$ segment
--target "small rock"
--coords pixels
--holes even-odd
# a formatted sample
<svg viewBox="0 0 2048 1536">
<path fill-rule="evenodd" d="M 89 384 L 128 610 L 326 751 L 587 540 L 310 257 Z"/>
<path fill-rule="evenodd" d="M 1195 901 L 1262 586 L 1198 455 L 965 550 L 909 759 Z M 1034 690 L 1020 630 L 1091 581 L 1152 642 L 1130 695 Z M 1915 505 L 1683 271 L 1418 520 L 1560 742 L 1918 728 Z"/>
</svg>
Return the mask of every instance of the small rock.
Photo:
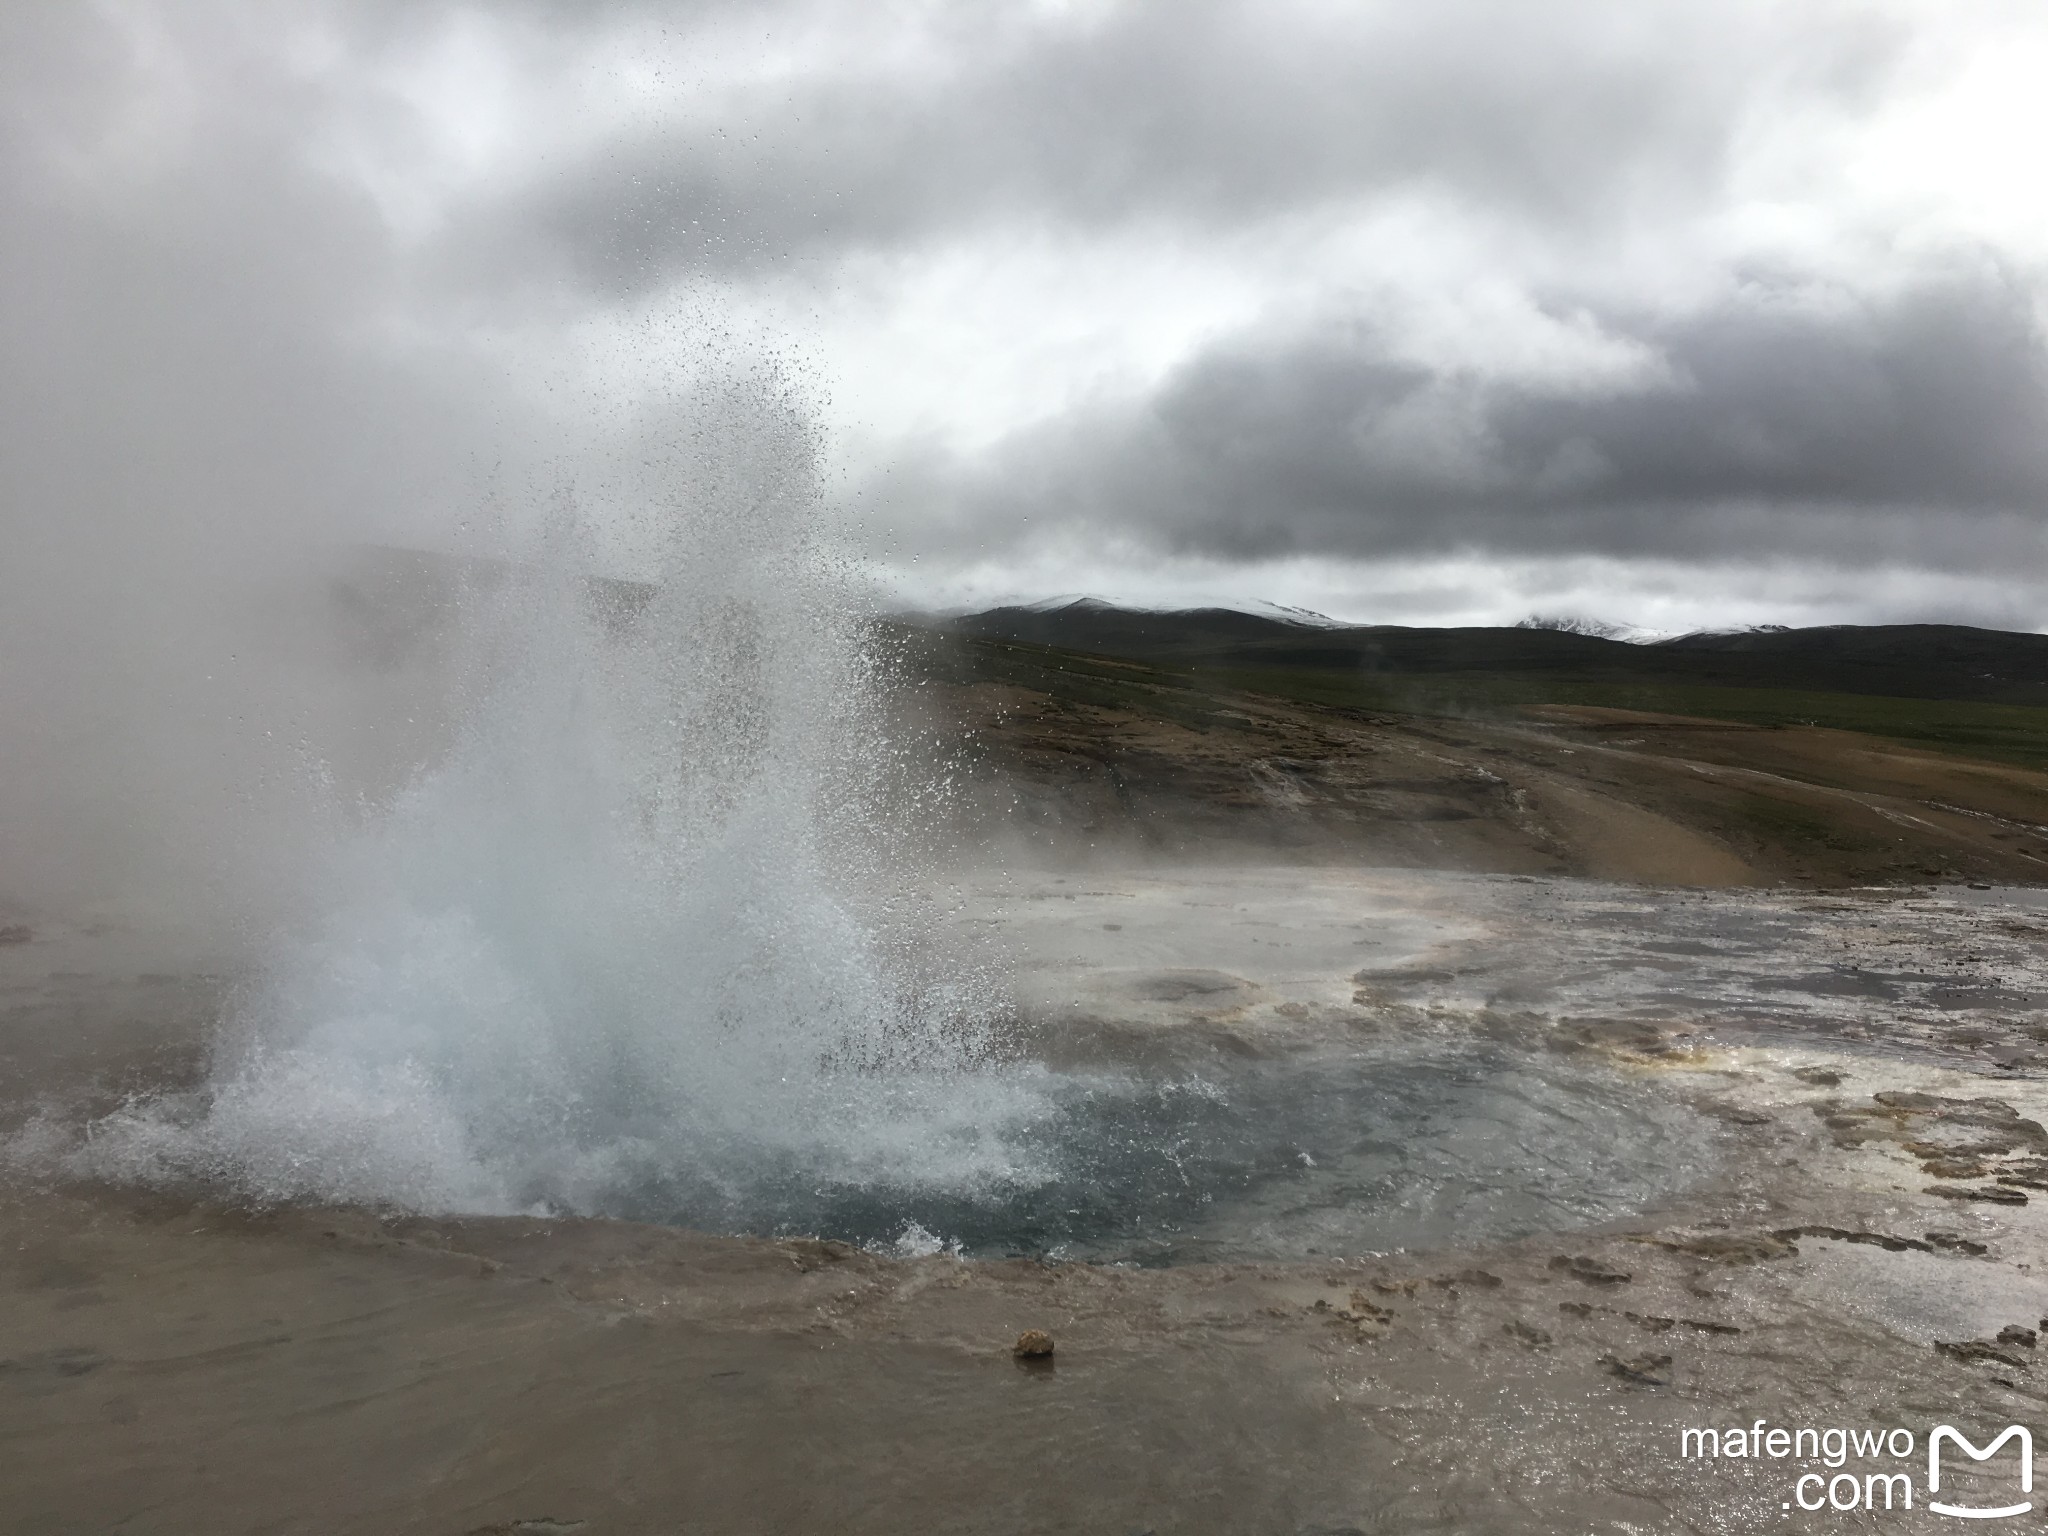
<svg viewBox="0 0 2048 1536">
<path fill-rule="evenodd" d="M 2037 1343 L 2037 1335 L 2035 1330 L 2016 1325 L 2008 1325 L 2000 1330 L 1997 1336 L 1998 1343 L 2033 1349 Z"/>
<path fill-rule="evenodd" d="M 1502 1325 L 1502 1332 L 1528 1347 L 1539 1348 L 1551 1344 L 1552 1336 L 1546 1331 L 1519 1320 L 1510 1320 Z"/>
<path fill-rule="evenodd" d="M 2023 1368 L 2025 1362 L 2017 1355 L 1988 1343 L 1977 1341 L 1947 1342 L 1938 1340 L 1933 1347 L 1941 1354 L 1967 1363 L 1995 1363 L 2014 1368 Z"/>
<path fill-rule="evenodd" d="M 1629 1273 L 1612 1269 L 1590 1257 L 1558 1255 L 1549 1261 L 1548 1268 L 1568 1274 L 1584 1283 L 1594 1285 L 1616 1285 L 1629 1283 L 1632 1277 Z"/>
<path fill-rule="evenodd" d="M 1791 1235 L 1758 1233 L 1744 1234 L 1700 1233 L 1663 1234 L 1642 1240 L 1661 1248 L 1732 1266 L 1759 1262 L 1796 1255 L 1796 1232 Z"/>
<path fill-rule="evenodd" d="M 1809 1225 L 1796 1228 L 1780 1229 L 1775 1235 L 1790 1241 L 1803 1237 L 1815 1237 L 1855 1244 L 1876 1246 L 1890 1252 L 1919 1251 L 1931 1251 L 1930 1245 L 1920 1240 L 1880 1233 L 1818 1225 Z"/>
<path fill-rule="evenodd" d="M 1031 1329 L 1019 1335 L 1013 1347 L 1013 1354 L 1020 1359 L 1043 1359 L 1053 1355 L 1055 1346 L 1052 1336 L 1043 1330 Z"/>
<path fill-rule="evenodd" d="M 108 1357 L 90 1348 L 72 1346 L 47 1350 L 14 1358 L 0 1359 L 0 1375 L 17 1372 L 28 1373 L 46 1372 L 62 1377 L 76 1377 L 86 1375 L 108 1363 Z"/>
<path fill-rule="evenodd" d="M 1945 1158 L 1928 1159 L 1922 1163 L 1922 1172 L 1930 1177 L 1941 1179 L 1975 1179 L 1984 1177 L 1988 1170 L 1982 1161 L 1971 1159 Z"/>
<path fill-rule="evenodd" d="M 781 1245 L 784 1253 L 789 1257 L 794 1267 L 806 1273 L 813 1272 L 828 1265 L 842 1263 L 856 1256 L 858 1250 L 843 1242 L 806 1238 L 788 1239 Z"/>
<path fill-rule="evenodd" d="M 1932 1248 L 1961 1253 L 1972 1256 L 1982 1256 L 1989 1252 L 1986 1245 L 1952 1233 L 1931 1231 L 1925 1234 L 1927 1241 Z"/>
<path fill-rule="evenodd" d="M 1774 1118 L 1768 1113 L 1731 1106 L 1709 1106 L 1709 1112 L 1715 1113 L 1718 1117 L 1734 1125 L 1752 1127 L 1770 1125 Z"/>
<path fill-rule="evenodd" d="M 1837 1086 L 1843 1081 L 1841 1073 L 1829 1069 L 1818 1067 L 1806 1067 L 1793 1070 L 1791 1075 L 1797 1079 L 1818 1086 Z"/>
<path fill-rule="evenodd" d="M 1625 1380 L 1647 1385 L 1661 1386 L 1670 1384 L 1672 1357 L 1668 1354 L 1643 1354 L 1624 1358 L 1611 1355 L 1601 1357 L 1600 1363 L 1608 1372 Z"/>
<path fill-rule="evenodd" d="M 2006 1205 L 2025 1205 L 2029 1199 L 2022 1190 L 2001 1184 L 1974 1188 L 1952 1185 L 1929 1185 L 1925 1192 L 1945 1199 L 1982 1202 Z"/>
</svg>

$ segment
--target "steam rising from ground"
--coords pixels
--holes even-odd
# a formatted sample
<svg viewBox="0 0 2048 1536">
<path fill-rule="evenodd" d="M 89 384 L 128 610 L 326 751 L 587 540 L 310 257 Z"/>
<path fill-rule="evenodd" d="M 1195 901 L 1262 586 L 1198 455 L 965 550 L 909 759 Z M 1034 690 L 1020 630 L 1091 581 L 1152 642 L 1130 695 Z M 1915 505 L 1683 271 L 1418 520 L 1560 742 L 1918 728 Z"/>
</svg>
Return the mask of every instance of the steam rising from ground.
<svg viewBox="0 0 2048 1536">
<path fill-rule="evenodd" d="M 975 964 L 939 950 L 906 844 L 933 782 L 888 782 L 877 663 L 850 591 L 818 544 L 813 447 L 798 411 L 735 396 L 713 403 L 691 472 L 654 511 L 659 569 L 651 587 L 591 583 L 580 575 L 590 530 L 565 503 L 524 568 L 473 572 L 454 597 L 459 713 L 447 754 L 319 858 L 311 930 L 282 940 L 235 1005 L 204 1093 L 137 1104 L 99 1124 L 74 1168 L 144 1180 L 197 1175 L 265 1200 L 307 1197 L 477 1211 L 665 1206 L 703 1220 L 762 1220 L 763 1190 L 820 1178 L 954 1189 L 1031 1174 L 1006 1132 L 1040 1102 L 1027 1075 L 990 1067 L 1000 994 Z"/>
</svg>

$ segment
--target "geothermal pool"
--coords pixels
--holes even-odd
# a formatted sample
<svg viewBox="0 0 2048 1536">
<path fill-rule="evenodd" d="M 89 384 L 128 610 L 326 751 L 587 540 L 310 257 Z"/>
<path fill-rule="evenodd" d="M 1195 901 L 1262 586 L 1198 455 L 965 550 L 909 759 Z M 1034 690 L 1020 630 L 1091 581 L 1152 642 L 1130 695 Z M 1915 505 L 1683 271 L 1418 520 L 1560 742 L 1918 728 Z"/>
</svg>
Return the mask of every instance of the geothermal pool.
<svg viewBox="0 0 2048 1536">
<path fill-rule="evenodd" d="M 155 989 L 185 1009 L 178 1048 L 152 1047 L 161 1090 L 129 1073 L 127 1098 L 63 1154 L 72 1172 L 122 1183 L 188 1188 L 262 1206 L 333 1200 L 401 1211 L 600 1215 L 730 1234 L 825 1236 L 888 1252 L 1160 1264 L 1349 1256 L 1579 1229 L 1639 1213 L 1712 1175 L 1717 1130 L 1659 1075 L 1557 1052 L 1531 1031 L 1488 1029 L 1457 1010 L 1418 1008 L 1371 989 L 1437 974 L 1421 961 L 1485 930 L 1430 907 L 1470 897 L 1429 877 L 1237 870 L 1153 873 L 1072 889 L 1059 877 L 1029 877 L 982 888 L 952 907 L 962 952 L 1010 957 L 1006 1007 L 981 1059 L 840 1064 L 827 1069 L 780 1054 L 734 1045 L 745 1072 L 691 1055 L 702 1029 L 631 1010 L 586 1035 L 629 1064 L 541 1050 L 547 1038 L 506 989 L 459 1029 L 447 996 L 400 963 L 348 956 L 341 994 L 302 985 L 285 994 L 302 1011 L 285 1049 L 268 1036 L 226 1048 L 189 988 Z M 97 1006 L 148 1037 L 150 999 L 107 977 Z M 74 1008 L 95 1006 L 85 972 L 52 979 Z M 691 1092 L 704 1080 L 735 1095 L 722 1105 Z M 418 932 L 395 939 L 402 951 L 443 940 Z"/>
<path fill-rule="evenodd" d="M 849 1115 L 816 1129 L 748 1099 L 741 1141 L 658 1140 L 634 1109 L 664 1100 L 653 1082 L 589 1112 L 607 1074 L 583 1063 L 581 1126 L 531 1116 L 519 1062 L 545 1035 L 513 1029 L 475 1059 L 435 1054 L 447 1019 L 411 1040 L 413 1105 L 465 1133 L 466 1162 L 411 1164 L 423 1125 L 355 1097 L 389 1065 L 338 1024 L 270 1076 L 206 1051 L 228 974 L 106 924 L 45 923 L 0 951 L 0 1133 L 42 1127 L 9 1152 L 72 1180 L 6 1180 L 19 1250 L 1 1270 L 19 1415 L 45 1482 L 114 1487 L 107 1508 L 163 1497 L 169 1442 L 205 1510 L 222 1497 L 211 1448 L 286 1432 L 290 1483 L 248 1495 L 290 1511 L 312 1464 L 352 1490 L 375 1459 L 423 1448 L 406 1490 L 444 1486 L 438 1423 L 483 1424 L 493 1460 L 464 1468 L 444 1526 L 474 1529 L 473 1488 L 556 1477 L 507 1517 L 590 1513 L 583 1451 L 674 1426 L 645 1463 L 701 1508 L 706 1478 L 735 1477 L 750 1510 L 788 1478 L 784 1446 L 815 1446 L 890 1489 L 937 1487 L 981 1511 L 994 1476 L 1020 1480 L 1002 1528 L 1042 1529 L 1049 1483 L 1077 1526 L 1145 1527 L 1207 1465 L 1239 1508 L 1264 1498 L 1278 1529 L 1522 1530 L 1656 1524 L 1656 1508 L 1730 1509 L 1730 1528 L 1770 1525 L 1786 1489 L 1673 1458 L 1645 1485 L 1644 1456 L 1698 1422 L 1828 1423 L 1851 1401 L 1875 1423 L 1921 1423 L 1929 1411 L 2022 1423 L 2027 1365 L 2003 1336 L 2038 1326 L 2041 1205 L 1945 1199 L 1908 1147 L 1952 1110 L 2048 1123 L 2036 1066 L 1999 1060 L 2037 1036 L 2044 954 L 2040 903 L 2015 893 L 1668 891 L 1393 870 L 1189 867 L 973 875 L 941 907 L 967 953 L 1006 955 L 1010 1002 L 980 1085 L 887 1063 L 790 1085 L 807 1112 L 846 1092 Z M 545 1219 L 458 1219 L 505 1188 L 401 1179 L 465 1169 L 553 1183 Z M 1828 1131 L 1840 1104 L 1873 1111 L 1878 1093 L 1924 1101 L 1893 1141 L 1842 1145 Z M 824 1233 L 869 1250 L 556 1217 L 579 1210 L 740 1233 Z M 1057 1332 L 1057 1371 L 1019 1370 L 1008 1347 L 1029 1326 Z M 969 1256 L 1042 1253 L 1114 1264 L 950 1263 L 948 1245 Z M 736 1462 L 732 1425 L 777 1452 Z M 638 1025 L 598 1037 L 630 1051 Z M 137 1398 L 133 1428 L 105 1407 Z"/>
<path fill-rule="evenodd" d="M 1474 1043 L 1399 1051 L 1308 1050 L 1198 1075 L 1153 1077 L 1105 1072 L 1051 1078 L 1043 1117 L 1018 1137 L 1038 1170 L 1030 1179 L 992 1180 L 972 1192 L 833 1180 L 814 1169 L 750 1186 L 739 1201 L 680 1176 L 616 1194 L 609 1213 L 709 1230 L 818 1235 L 908 1254 L 946 1249 L 974 1257 L 1026 1257 L 1149 1264 L 1308 1259 L 1506 1239 L 1612 1221 L 1684 1188 L 1711 1168 L 1714 1140 L 1705 1122 L 1663 1094 L 1521 1050 Z"/>
<path fill-rule="evenodd" d="M 1827 1080 L 1829 1064 L 1870 1057 L 1930 1061 L 1981 1047 L 1988 1070 L 2017 1070 L 2010 1020 L 2032 1016 L 2048 992 L 2034 921 L 2037 891 L 1704 891 L 1416 871 L 1224 866 L 1031 874 L 967 883 L 953 922 L 988 934 L 1011 960 L 1025 1049 L 1045 1070 L 1039 1116 L 1017 1129 L 1038 1176 L 953 1194 L 908 1186 L 791 1179 L 748 1216 L 676 1190 L 629 1201 L 619 1214 L 734 1230 L 806 1231 L 911 1253 L 943 1244 L 974 1256 L 1026 1255 L 1147 1264 L 1311 1258 L 1494 1241 L 1598 1226 L 1674 1204 L 1718 1177 L 1728 1124 L 1703 1110 L 1736 1049 L 1758 1049 Z"/>
<path fill-rule="evenodd" d="M 1498 937 L 1468 910 L 1487 884 L 1389 872 L 1225 868 L 1016 876 L 954 893 L 951 923 L 1009 961 L 1014 1015 L 1001 1060 L 983 1073 L 987 1111 L 1001 1120 L 1002 1161 L 958 1124 L 935 1125 L 914 1177 L 835 1177 L 832 1166 L 793 1161 L 776 1174 L 758 1162 L 742 1183 L 699 1178 L 684 1168 L 606 1193 L 605 1213 L 716 1231 L 819 1235 L 904 1254 L 930 1251 L 1145 1264 L 1306 1259 L 1508 1239 L 1598 1225 L 1653 1208 L 1714 1173 L 1718 1127 L 1660 1075 L 1560 1053 L 1535 1030 L 1487 1028 L 1470 1009 L 1416 1008 L 1383 992 L 1440 974 L 1429 962 Z M 930 1177 L 950 1136 L 977 1170 L 969 1181 Z M 849 1105 L 887 1085 L 847 1078 L 836 1085 Z"/>
<path fill-rule="evenodd" d="M 181 1023 L 150 1023 L 150 989 L 86 968 L 108 958 L 104 937 L 47 938 L 7 953 L 16 1019 L 40 996 L 54 1019 L 102 1016 L 151 1046 L 161 1092 L 129 1071 L 125 1102 L 69 1142 L 84 1116 L 45 1108 L 37 1155 L 90 1178 L 196 1189 L 261 1205 L 331 1199 L 402 1211 L 605 1215 L 720 1232 L 835 1237 L 885 1252 L 1044 1257 L 1140 1264 L 1312 1259 L 1479 1243 L 1597 1227 L 1679 1204 L 1718 1176 L 1728 1124 L 1701 1110 L 1727 1048 L 1761 1048 L 1824 1067 L 1833 1055 L 2012 1049 L 2013 1031 L 1985 1025 L 2025 1015 L 2048 990 L 2025 899 L 1992 893 L 1694 892 L 1402 871 L 1219 867 L 973 877 L 920 901 L 946 913 L 935 951 L 977 957 L 981 1008 L 1000 956 L 1004 1003 L 974 1056 L 885 1056 L 819 1068 L 781 1038 L 733 1045 L 741 1070 L 653 993 L 598 1027 L 565 997 L 566 1037 L 549 1036 L 518 989 L 491 991 L 458 1029 L 426 976 L 358 951 L 320 961 L 331 989 L 288 993 L 321 1026 L 203 1066 L 210 1023 L 181 988 Z M 495 973 L 458 945 L 457 980 Z M 401 928 L 391 942 L 411 956 L 426 940 Z M 692 1095 L 707 1080 L 728 1102 Z"/>
</svg>

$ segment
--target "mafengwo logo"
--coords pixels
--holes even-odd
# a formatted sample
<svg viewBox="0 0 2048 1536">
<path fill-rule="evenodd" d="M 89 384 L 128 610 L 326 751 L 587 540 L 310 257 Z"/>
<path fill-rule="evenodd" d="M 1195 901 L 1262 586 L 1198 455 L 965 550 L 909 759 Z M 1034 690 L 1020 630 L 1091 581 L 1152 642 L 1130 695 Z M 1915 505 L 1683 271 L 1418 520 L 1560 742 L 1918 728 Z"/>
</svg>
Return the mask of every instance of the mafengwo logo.
<svg viewBox="0 0 2048 1536">
<path fill-rule="evenodd" d="M 1914 1509 L 1921 1493 L 1927 1512 L 1969 1520 L 2003 1520 L 2033 1512 L 2033 1439 L 2026 1426 L 2008 1425 L 1980 1445 L 1950 1424 L 1935 1425 L 1925 1437 L 1925 1484 L 1916 1489 L 1917 1451 L 1922 1443 L 1911 1430 L 1787 1429 L 1757 1419 L 1747 1428 L 1683 1430 L 1680 1453 L 1688 1459 L 1791 1461 L 1808 1468 L 1817 1461 L 1822 1470 L 1802 1470 L 1789 1483 L 1782 1511 L 1850 1513 Z M 1957 1487 L 1959 1472 L 1985 1463 L 1993 1498 L 1979 1486 L 1966 1499 Z"/>
<path fill-rule="evenodd" d="M 2019 1493 L 2032 1495 L 2033 1454 L 2031 1434 L 2025 1427 L 2009 1425 L 1985 1448 L 1979 1449 L 1951 1426 L 1939 1425 L 1930 1433 L 1928 1487 L 1930 1496 L 1940 1492 L 1942 1467 L 1941 1459 L 1944 1441 L 1976 1461 L 1986 1461 L 2010 1441 L 2017 1441 Z M 2001 1507 L 1981 1507 L 1944 1504 L 1930 1499 L 1929 1509 L 1940 1514 L 1970 1518 L 2006 1518 L 2027 1514 L 2033 1509 L 2030 1498 Z"/>
</svg>

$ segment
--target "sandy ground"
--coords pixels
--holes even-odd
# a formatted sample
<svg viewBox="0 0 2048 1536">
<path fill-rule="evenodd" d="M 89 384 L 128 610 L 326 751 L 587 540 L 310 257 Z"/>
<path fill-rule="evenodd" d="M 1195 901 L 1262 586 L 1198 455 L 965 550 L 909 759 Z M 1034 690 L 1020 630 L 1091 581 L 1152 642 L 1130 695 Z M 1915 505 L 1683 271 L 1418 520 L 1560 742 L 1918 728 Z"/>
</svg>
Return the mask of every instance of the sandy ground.
<svg viewBox="0 0 2048 1536">
<path fill-rule="evenodd" d="M 1604 1227 L 1437 1251 L 1159 1270 L 887 1256 L 818 1241 L 718 1238 L 607 1221 L 421 1218 L 359 1210 L 235 1211 L 197 1196 L 8 1179 L 0 1216 L 0 1530 L 31 1532 L 971 1532 L 1702 1531 L 1949 1527 L 1925 1511 L 1924 1440 L 1933 1424 L 2048 1431 L 2035 1335 L 2048 1315 L 2048 1094 L 2038 1056 L 2048 918 L 2025 898 L 1957 894 L 1644 891 L 1590 882 L 1271 868 L 1021 877 L 972 890 L 961 914 L 1014 953 L 1024 1017 L 1046 1054 L 1322 1050 L 1397 1033 L 1487 1033 L 1680 1096 L 1720 1127 L 1725 1153 L 1674 1197 Z M 130 934 L 56 930 L 0 951 L 8 1123 L 51 1092 L 101 1104 L 127 1084 L 189 1073 L 219 979 L 203 959 L 178 968 Z M 1915 1511 L 1852 1516 L 1787 1509 L 1806 1463 L 1681 1457 L 1683 1428 L 1793 1426 L 1912 1431 Z M 1008 1346 L 1027 1327 L 1058 1338 L 1051 1367 L 1018 1364 Z M 1945 1478 L 1949 1496 L 1999 1495 L 2010 1467 Z"/>
</svg>

